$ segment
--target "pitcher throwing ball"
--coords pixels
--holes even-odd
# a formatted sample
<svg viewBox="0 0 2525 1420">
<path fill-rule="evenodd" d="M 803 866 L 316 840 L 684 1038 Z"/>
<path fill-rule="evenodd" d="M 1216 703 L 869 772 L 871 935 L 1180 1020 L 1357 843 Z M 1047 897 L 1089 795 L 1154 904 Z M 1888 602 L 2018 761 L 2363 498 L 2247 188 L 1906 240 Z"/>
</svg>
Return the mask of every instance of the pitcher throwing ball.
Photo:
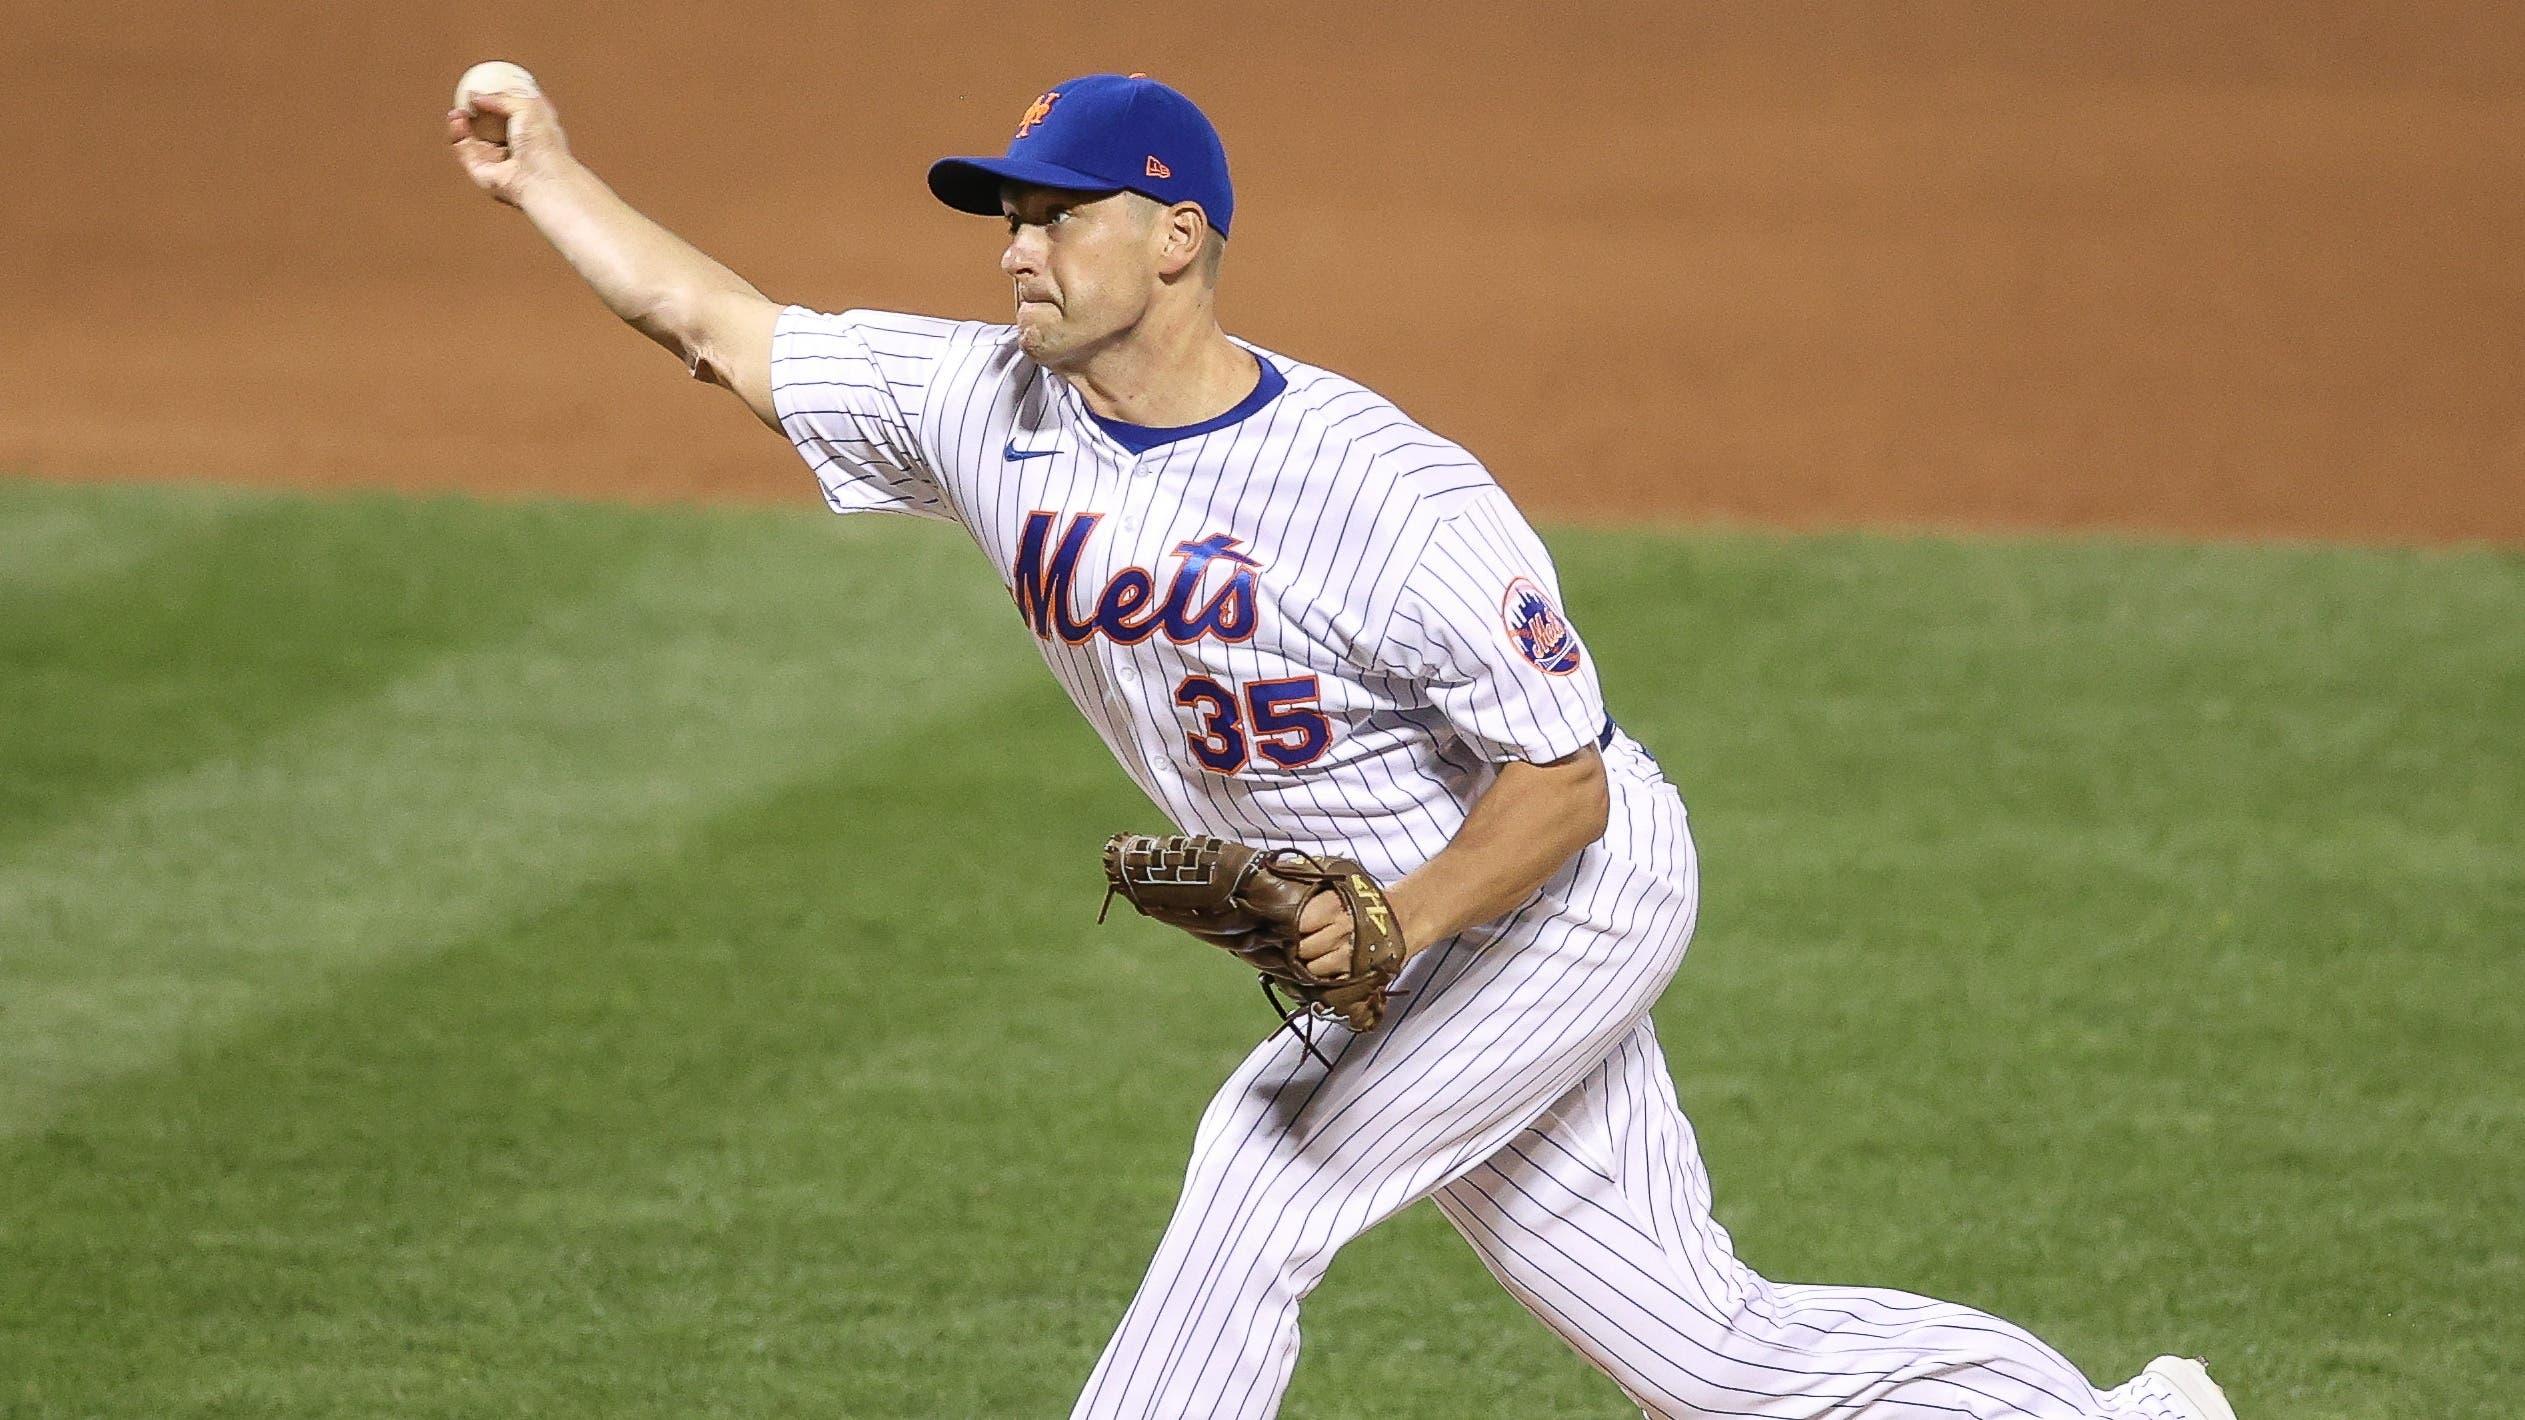
<svg viewBox="0 0 2525 1420">
<path fill-rule="evenodd" d="M 1889 1290 L 1773 1284 L 1736 1260 L 1649 1018 L 1693 931 L 1698 877 L 1683 804 L 1655 761 L 1607 716 L 1595 660 L 1567 616 L 1548 552 L 1480 462 L 1356 382 L 1224 334 L 1215 305 L 1236 207 L 1221 139 L 1191 99 L 1145 76 L 1092 75 L 1060 83 L 1025 103 L 1004 156 L 942 159 L 927 183 L 949 207 L 1001 220 L 1015 310 L 1006 324 L 782 306 L 627 206 L 569 153 L 550 100 L 525 90 L 472 96 L 446 120 L 456 160 L 480 189 L 522 210 L 614 312 L 734 395 L 802 454 L 835 512 L 892 512 L 961 523 L 994 564 L 1051 670 L 1133 779 L 1188 839 L 1119 839 L 1107 849 L 1108 878 L 1134 905 L 1242 952 L 1286 988 L 1293 1011 L 1222 1087 L 1200 1121 L 1181 1198 L 1144 1279 L 1077 1401 L 1076 1417 L 1259 1417 L 1274 1414 L 1298 1353 L 1300 1307 L 1341 1246 L 1419 1198 L 1432 1198 L 1505 1288 L 1653 1416 L 2233 1419 L 2198 1364 L 2168 1357 L 2108 1392 L 2023 1329 L 1970 1309 Z M 479 115 L 505 119 L 505 143 L 474 136 Z"/>
</svg>

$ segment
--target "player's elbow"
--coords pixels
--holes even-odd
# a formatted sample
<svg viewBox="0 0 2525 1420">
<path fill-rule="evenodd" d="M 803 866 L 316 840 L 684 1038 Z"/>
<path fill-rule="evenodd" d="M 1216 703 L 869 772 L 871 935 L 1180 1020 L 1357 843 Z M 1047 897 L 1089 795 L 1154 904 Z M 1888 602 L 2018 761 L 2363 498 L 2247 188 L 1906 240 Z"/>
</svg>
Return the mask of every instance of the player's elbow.
<svg viewBox="0 0 2525 1420">
<path fill-rule="evenodd" d="M 708 296 L 703 293 L 686 289 L 669 288 L 654 293 L 625 317 L 630 324 L 684 361 L 689 368 L 706 361 L 709 355 L 712 318 Z"/>
<path fill-rule="evenodd" d="M 632 318 L 634 325 L 677 356 L 695 378 L 725 387 L 743 399 L 765 423 L 777 426 L 771 403 L 769 358 L 780 307 L 749 288 L 737 291 L 719 290 L 665 294 Z"/>
<path fill-rule="evenodd" d="M 729 369 L 752 342 L 767 345 L 770 324 L 777 311 L 768 300 L 749 289 L 741 292 L 681 286 L 658 292 L 628 317 L 633 325 L 676 355 L 694 372 Z"/>
</svg>

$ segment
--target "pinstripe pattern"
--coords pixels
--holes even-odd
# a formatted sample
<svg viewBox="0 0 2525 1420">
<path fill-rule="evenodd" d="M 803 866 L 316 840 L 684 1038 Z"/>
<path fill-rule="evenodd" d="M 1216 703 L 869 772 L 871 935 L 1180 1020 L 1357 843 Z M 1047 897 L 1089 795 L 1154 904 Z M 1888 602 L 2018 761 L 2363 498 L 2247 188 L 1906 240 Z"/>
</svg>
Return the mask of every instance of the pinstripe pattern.
<svg viewBox="0 0 2525 1420">
<path fill-rule="evenodd" d="M 1591 657 L 1567 675 L 1545 674 L 1521 659 L 1503 624 L 1502 593 L 1519 576 L 1559 599 L 1549 555 L 1481 464 L 1351 380 L 1261 351 L 1288 380 L 1284 393 L 1238 423 L 1136 455 L 1110 439 L 1067 385 L 1019 356 L 1009 327 L 885 313 L 827 316 L 791 308 L 777 325 L 772 359 L 776 410 L 836 512 L 893 512 L 962 522 L 1015 595 L 1024 523 L 1030 513 L 1098 519 L 1078 562 L 1068 611 L 1084 618 L 1108 581 L 1134 567 L 1163 578 L 1173 548 L 1221 532 L 1259 563 L 1260 628 L 1249 640 L 1037 642 L 1055 677 L 1153 803 L 1184 830 L 1349 855 L 1390 881 L 1442 849 L 1504 760 L 1557 758 L 1596 741 L 1607 720 Z M 1177 688 L 1196 675 L 1232 688 L 1313 676 L 1331 740 L 1320 759 L 1285 767 L 1257 754 L 1232 774 L 1202 764 L 1190 745 L 1205 729 L 1203 707 L 1178 703 Z"/>
<path fill-rule="evenodd" d="M 2138 1416 L 2182 1420 L 2185 1414 L 2153 1385 L 2099 1396 L 2070 1363 L 2025 1331 L 1969 1308 L 1883 1289 L 1780 1285 L 1762 1279 L 1735 1259 L 1727 1235 L 1709 1216 L 1709 1184 L 1650 1025 L 1643 1021 L 1590 1076 L 1526 1132 L 1437 1194 L 1437 1204 L 1512 1295 L 1611 1376 L 1647 1415 L 1756 1416 L 1779 1420 L 1837 1416 L 1896 1417 Z"/>
<path fill-rule="evenodd" d="M 1549 554 L 1479 462 L 1352 381 L 1260 350 L 1287 385 L 1241 420 L 1133 453 L 1098 424 L 1072 389 L 1019 355 L 1009 327 L 867 312 L 828 317 L 793 307 L 779 319 L 772 356 L 776 413 L 835 510 L 943 518 L 963 525 L 1009 587 L 1053 674 L 1151 801 L 1183 830 L 1349 855 L 1391 882 L 1443 849 L 1505 761 L 1546 760 L 1601 744 L 1612 798 L 1607 830 L 1512 915 L 1428 947 L 1406 968 L 1395 1012 L 1368 1037 L 1323 1020 L 1264 1041 L 1216 1095 L 1199 1123 L 1180 1201 L 1147 1274 L 1077 1403 L 1077 1418 L 1271 1416 L 1297 1358 L 1299 1306 L 1344 1243 L 1418 1198 L 1431 1197 L 1512 1293 L 1654 1416 L 1873 1417 L 1883 1420 L 2013 1416 L 2188 1420 L 2154 1376 L 2099 1395 L 2070 1364 L 2018 1328 L 1968 1309 L 1884 1290 L 1777 1286 L 1737 1263 L 1648 1017 L 1690 941 L 1698 874 L 1682 802 L 1652 759 L 1606 717 L 1593 661 L 1560 616 Z"/>
</svg>

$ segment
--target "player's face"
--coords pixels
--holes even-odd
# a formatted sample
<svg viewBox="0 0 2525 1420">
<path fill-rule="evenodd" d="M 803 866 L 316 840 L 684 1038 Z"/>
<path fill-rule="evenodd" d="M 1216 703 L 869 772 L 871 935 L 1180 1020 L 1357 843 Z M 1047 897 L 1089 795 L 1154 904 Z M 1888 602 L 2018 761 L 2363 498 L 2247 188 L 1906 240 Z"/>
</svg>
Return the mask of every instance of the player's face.
<svg viewBox="0 0 2525 1420">
<path fill-rule="evenodd" d="M 1012 283 L 1021 349 L 1038 362 L 1054 370 L 1078 364 L 1140 323 L 1157 285 L 1158 254 L 1149 203 L 1133 201 L 1129 194 L 1092 194 L 1010 184 L 1003 187 L 1002 202 L 1011 235 L 1000 264 Z"/>
</svg>

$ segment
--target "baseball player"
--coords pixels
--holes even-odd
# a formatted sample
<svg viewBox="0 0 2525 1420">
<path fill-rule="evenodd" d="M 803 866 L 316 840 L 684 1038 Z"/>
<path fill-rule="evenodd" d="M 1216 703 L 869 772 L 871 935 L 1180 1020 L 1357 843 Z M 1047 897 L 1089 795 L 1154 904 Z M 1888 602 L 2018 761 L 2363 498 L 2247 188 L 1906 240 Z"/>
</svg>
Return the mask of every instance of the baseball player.
<svg viewBox="0 0 2525 1420">
<path fill-rule="evenodd" d="M 1051 670 L 1138 786 L 1184 832 L 1352 860 L 1384 888 L 1403 963 L 1371 1018 L 1316 1011 L 1271 1034 L 1223 1086 L 1200 1120 L 1179 1204 L 1142 1283 L 1076 1402 L 1076 1417 L 1272 1416 L 1297 1358 L 1299 1308 L 1341 1246 L 1415 1200 L 1430 1197 L 1513 1295 L 1653 1416 L 2234 1420 L 2198 1363 L 2168 1356 L 2108 1391 L 2021 1328 L 1971 1309 L 1889 1290 L 1773 1284 L 1735 1258 L 1649 1017 L 1694 928 L 1698 876 L 1683 803 L 1654 760 L 1607 716 L 1594 657 L 1567 618 L 1548 552 L 1480 462 L 1358 383 L 1224 334 L 1214 308 L 1236 207 L 1221 139 L 1192 100 L 1148 77 L 1100 74 L 1060 83 L 1027 103 L 1004 155 L 938 161 L 927 182 L 947 206 L 1001 220 L 1015 311 L 1006 324 L 784 307 L 630 208 L 570 155 L 550 101 L 530 92 L 488 94 L 447 116 L 454 156 L 478 187 L 523 211 L 615 313 L 733 394 L 801 453 L 835 512 L 885 512 L 958 522 L 994 565 Z M 1342 959 L 1356 927 L 1329 892 L 1305 900 L 1297 950 L 1309 972 Z M 471 135 L 476 113 L 507 120 L 504 144 Z"/>
</svg>

